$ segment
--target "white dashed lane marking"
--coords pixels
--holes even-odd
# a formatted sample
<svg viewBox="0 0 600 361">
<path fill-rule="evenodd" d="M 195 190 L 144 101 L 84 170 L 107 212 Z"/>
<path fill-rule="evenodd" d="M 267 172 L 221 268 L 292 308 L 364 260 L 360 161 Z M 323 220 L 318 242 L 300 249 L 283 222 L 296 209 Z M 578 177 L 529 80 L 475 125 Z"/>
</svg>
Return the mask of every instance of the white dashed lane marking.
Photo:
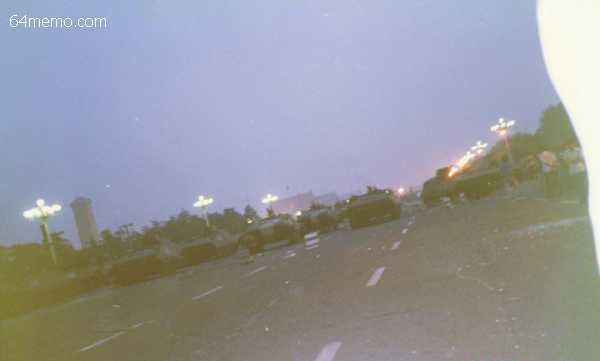
<svg viewBox="0 0 600 361">
<path fill-rule="evenodd" d="M 313 233 L 306 234 L 304 237 L 305 240 L 308 240 L 313 239 L 318 237 L 318 233 L 316 232 L 311 232 Z"/>
<path fill-rule="evenodd" d="M 133 325 L 128 328 L 130 329 L 135 329 L 140 327 L 146 323 L 144 322 L 140 322 L 138 323 Z"/>
<path fill-rule="evenodd" d="M 306 250 L 312 250 L 318 248 L 319 246 L 320 245 L 316 244 L 308 247 L 306 247 Z"/>
<path fill-rule="evenodd" d="M 253 275 L 266 269 L 268 267 L 266 266 L 261 266 L 263 267 L 259 267 L 259 268 L 252 271 L 246 274 L 244 277 L 248 277 Z"/>
<path fill-rule="evenodd" d="M 366 285 L 366 287 L 371 287 L 376 285 L 381 277 L 385 269 L 385 267 L 380 267 L 376 269 L 368 281 Z"/>
<path fill-rule="evenodd" d="M 334 360 L 336 354 L 342 344 L 341 342 L 333 342 L 324 346 L 323 348 L 314 361 L 330 361 Z"/>
<path fill-rule="evenodd" d="M 199 295 L 193 297 L 192 300 L 197 300 L 207 296 L 223 288 L 223 286 L 218 286 L 205 292 Z"/>
<path fill-rule="evenodd" d="M 92 344 L 84 347 L 79 350 L 80 352 L 84 352 L 101 345 L 107 342 L 120 336 L 126 332 L 122 331 L 121 331 L 103 339 L 99 340 Z"/>
<path fill-rule="evenodd" d="M 305 245 L 308 247 L 315 245 L 319 243 L 319 239 L 314 239 L 312 240 L 306 241 Z"/>
<path fill-rule="evenodd" d="M 286 253 L 283 257 L 283 259 L 286 259 L 296 256 L 296 253 L 292 251 L 293 252 L 290 252 Z"/>
<path fill-rule="evenodd" d="M 391 250 L 395 250 L 398 249 L 401 244 L 401 241 L 398 241 L 394 242 L 394 243 L 391 248 Z"/>
</svg>

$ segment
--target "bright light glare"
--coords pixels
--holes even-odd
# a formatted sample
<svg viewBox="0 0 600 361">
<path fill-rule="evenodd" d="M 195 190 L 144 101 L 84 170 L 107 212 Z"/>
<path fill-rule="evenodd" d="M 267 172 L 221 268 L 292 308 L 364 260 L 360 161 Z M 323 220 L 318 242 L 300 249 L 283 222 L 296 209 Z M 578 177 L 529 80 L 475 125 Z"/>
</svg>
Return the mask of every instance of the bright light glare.
<svg viewBox="0 0 600 361">
<path fill-rule="evenodd" d="M 452 165 L 448 174 L 448 177 L 451 178 L 456 174 L 465 168 L 472 160 L 476 158 L 478 154 L 481 154 L 481 152 L 477 151 L 474 153 L 470 150 L 462 157 L 453 165 Z M 479 142 L 478 143 L 479 146 L 484 148 L 487 144 L 484 145 Z M 474 147 L 470 148 L 473 150 Z"/>
<path fill-rule="evenodd" d="M 405 193 L 405 189 L 401 187 L 402 188 L 400 188 L 396 191 L 401 195 Z"/>
<path fill-rule="evenodd" d="M 516 121 L 512 120 L 508 121 L 508 122 L 503 119 L 505 118 L 500 118 L 497 123 L 493 125 L 490 129 L 493 132 L 497 132 L 499 135 L 504 136 L 507 134 L 509 128 L 510 128 L 516 124 Z"/>
<path fill-rule="evenodd" d="M 279 196 L 273 195 L 269 193 L 266 197 L 262 199 L 262 203 L 268 205 L 277 201 Z"/>
<path fill-rule="evenodd" d="M 206 197 L 205 199 L 205 197 L 201 195 L 197 198 L 199 199 L 193 204 L 194 207 L 199 208 L 205 208 L 212 204 L 214 200 L 212 199 L 214 198 Z"/>
<path fill-rule="evenodd" d="M 28 219 L 47 218 L 54 215 L 59 212 L 63 208 L 57 204 L 52 205 L 48 207 L 43 199 L 38 199 L 36 202 L 36 207 L 30 209 L 23 212 L 23 216 Z"/>
</svg>

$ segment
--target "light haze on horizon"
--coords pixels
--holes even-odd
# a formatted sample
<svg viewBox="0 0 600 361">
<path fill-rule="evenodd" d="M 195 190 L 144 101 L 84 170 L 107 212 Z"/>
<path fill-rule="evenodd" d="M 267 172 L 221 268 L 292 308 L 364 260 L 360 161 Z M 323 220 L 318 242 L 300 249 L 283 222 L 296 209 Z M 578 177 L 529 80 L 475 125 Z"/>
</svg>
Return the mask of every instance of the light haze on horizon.
<svg viewBox="0 0 600 361">
<path fill-rule="evenodd" d="M 559 102 L 544 66 L 537 33 L 535 1 L 379 1 L 182 1 L 175 4 L 165 1 L 87 2 L 10 0 L 4 18 L 16 13 L 34 16 L 107 16 L 110 28 L 97 30 L 19 29 L 0 26 L 0 39 L 6 48 L 0 67 L 5 84 L 0 93 L 1 175 L 0 244 L 39 240 L 38 227 L 21 216 L 40 197 L 63 206 L 63 212 L 50 222 L 52 230 L 63 230 L 75 246 L 79 244 L 69 203 L 78 195 L 92 198 L 99 229 L 131 222 L 140 227 L 154 220 L 164 220 L 184 208 L 195 213 L 192 204 L 200 193 L 216 198 L 212 211 L 234 206 L 240 211 L 247 202 L 258 208 L 262 197 L 268 192 L 284 197 L 307 191 L 346 193 L 370 184 L 393 187 L 419 185 L 439 168 L 456 160 L 477 140 L 496 142 L 488 127 L 501 116 L 518 120 L 516 131 L 534 131 L 544 107 Z"/>
</svg>

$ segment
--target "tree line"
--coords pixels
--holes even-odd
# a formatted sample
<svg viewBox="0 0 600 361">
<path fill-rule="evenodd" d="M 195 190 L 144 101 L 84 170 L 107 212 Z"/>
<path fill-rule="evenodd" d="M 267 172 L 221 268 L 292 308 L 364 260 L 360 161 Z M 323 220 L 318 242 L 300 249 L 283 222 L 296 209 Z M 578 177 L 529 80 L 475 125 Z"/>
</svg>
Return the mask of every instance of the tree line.
<svg viewBox="0 0 600 361">
<path fill-rule="evenodd" d="M 169 240 L 175 242 L 182 242 L 208 236 L 217 230 L 225 230 L 233 234 L 237 234 L 244 231 L 248 225 L 248 220 L 254 221 L 260 218 L 256 210 L 248 204 L 242 214 L 233 208 L 228 208 L 222 212 L 214 212 L 208 213 L 208 226 L 204 217 L 192 214 L 185 209 L 163 221 L 152 221 L 137 231 L 131 223 L 122 225 L 113 230 L 109 229 L 102 230 L 100 234 L 101 238 L 98 242 L 92 242 L 90 247 L 83 249 L 75 249 L 70 241 L 64 237 L 64 232 L 54 232 L 50 235 L 56 251 L 58 264 L 53 266 L 48 250 L 43 244 L 34 242 L 17 244 L 10 246 L 0 246 L 0 282 L 6 287 L 19 287 L 47 271 L 68 271 L 97 266 L 108 261 L 120 258 L 128 253 L 156 246 L 160 240 Z"/>
</svg>

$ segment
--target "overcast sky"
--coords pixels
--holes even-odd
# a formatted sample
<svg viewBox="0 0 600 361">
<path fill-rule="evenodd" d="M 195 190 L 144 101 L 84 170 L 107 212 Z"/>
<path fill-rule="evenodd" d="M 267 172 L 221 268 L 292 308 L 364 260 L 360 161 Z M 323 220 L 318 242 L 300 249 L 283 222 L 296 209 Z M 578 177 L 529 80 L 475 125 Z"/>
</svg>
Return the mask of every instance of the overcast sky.
<svg viewBox="0 0 600 361">
<path fill-rule="evenodd" d="M 0 29 L 0 78 L 3 84 L 0 90 L 0 244 L 39 240 L 38 228 L 20 215 L 39 197 L 64 205 L 64 211 L 50 222 L 53 230 L 63 230 L 78 245 L 70 203 L 79 194 L 93 199 L 99 229 L 132 222 L 140 226 L 190 207 L 200 192 L 215 197 L 214 210 L 251 203 L 259 207 L 261 197 L 269 191 L 282 197 L 310 190 L 317 194 L 330 191 L 349 192 L 370 183 L 385 186 L 419 185 L 438 168 L 458 159 L 476 140 L 495 141 L 488 127 L 500 116 L 517 119 L 519 131 L 535 130 L 542 109 L 559 101 L 545 71 L 536 29 L 535 1 L 344 0 L 180 1 L 121 0 L 117 1 L 9 0 Z M 96 16 L 108 18 L 108 29 L 85 30 L 9 28 L 8 21 L 11 14 L 64 17 Z"/>
</svg>

